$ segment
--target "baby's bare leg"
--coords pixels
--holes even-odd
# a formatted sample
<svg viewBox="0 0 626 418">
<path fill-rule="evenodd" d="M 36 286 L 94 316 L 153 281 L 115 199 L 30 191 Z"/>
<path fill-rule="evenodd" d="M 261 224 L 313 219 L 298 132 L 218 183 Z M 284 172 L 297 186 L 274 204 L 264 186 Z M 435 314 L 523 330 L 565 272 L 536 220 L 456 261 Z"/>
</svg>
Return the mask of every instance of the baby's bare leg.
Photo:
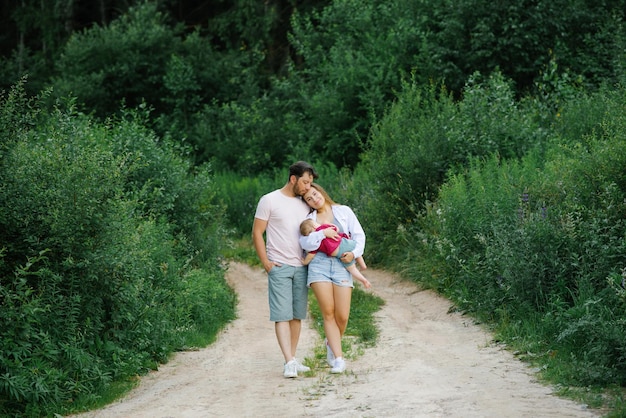
<svg viewBox="0 0 626 418">
<path fill-rule="evenodd" d="M 360 271 L 356 268 L 356 264 L 353 264 L 345 268 L 351 273 L 352 276 L 361 282 L 366 289 L 369 289 L 371 286 L 370 282 L 366 279 Z"/>
<path fill-rule="evenodd" d="M 363 258 L 364 257 L 358 257 L 356 261 L 357 261 L 361 270 L 366 270 L 367 268 L 367 266 Z"/>
</svg>

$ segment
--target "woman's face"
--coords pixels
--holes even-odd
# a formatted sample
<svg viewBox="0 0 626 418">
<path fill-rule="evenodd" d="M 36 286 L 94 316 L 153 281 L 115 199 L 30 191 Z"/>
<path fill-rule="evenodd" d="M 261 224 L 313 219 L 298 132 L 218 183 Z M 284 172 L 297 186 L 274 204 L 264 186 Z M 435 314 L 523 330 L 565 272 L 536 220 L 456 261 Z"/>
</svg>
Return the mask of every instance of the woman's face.
<svg viewBox="0 0 626 418">
<path fill-rule="evenodd" d="M 324 206 L 325 202 L 325 198 L 323 196 L 318 190 L 313 187 L 311 187 L 304 195 L 303 197 L 306 203 L 312 208 L 317 210 Z"/>
</svg>

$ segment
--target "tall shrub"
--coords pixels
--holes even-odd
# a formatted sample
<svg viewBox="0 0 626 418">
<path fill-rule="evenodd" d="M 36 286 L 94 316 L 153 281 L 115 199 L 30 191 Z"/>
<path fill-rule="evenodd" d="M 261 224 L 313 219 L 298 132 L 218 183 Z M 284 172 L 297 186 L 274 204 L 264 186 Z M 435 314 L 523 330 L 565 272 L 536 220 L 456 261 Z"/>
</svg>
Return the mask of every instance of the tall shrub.
<svg viewBox="0 0 626 418">
<path fill-rule="evenodd" d="M 533 113 L 519 107 L 510 84 L 501 74 L 495 73 L 488 77 L 475 74 L 466 86 L 461 101 L 455 101 L 445 89 L 438 90 L 434 85 L 425 87 L 407 83 L 394 103 L 379 122 L 372 129 L 369 147 L 362 156 L 362 163 L 356 171 L 369 179 L 373 192 L 366 212 L 377 242 L 385 243 L 380 248 L 394 248 L 394 243 L 384 241 L 390 237 L 389 232 L 401 227 L 410 226 L 424 209 L 426 202 L 433 200 L 451 168 L 466 166 L 472 158 L 495 154 L 509 158 L 518 158 L 546 140 L 546 133 L 536 121 Z M 376 249 L 376 257 L 380 256 Z"/>
<path fill-rule="evenodd" d="M 71 36 L 56 63 L 56 76 L 53 82 L 56 94 L 61 97 L 77 97 L 87 110 L 103 117 L 116 113 L 122 102 L 133 108 L 145 101 L 151 106 L 159 109 L 163 107 L 162 98 L 167 96 L 164 86 L 163 79 L 171 55 L 181 47 L 181 28 L 173 28 L 168 24 L 166 15 L 158 11 L 156 2 L 145 2 L 140 5 L 130 8 L 128 12 L 107 26 L 96 25 L 81 32 L 76 32 Z"/>
<path fill-rule="evenodd" d="M 376 118 L 381 116 L 389 102 L 394 99 L 394 92 L 401 88 L 402 79 L 408 79 L 414 68 L 419 67 L 415 73 L 420 82 L 426 82 L 432 74 L 428 72 L 428 61 L 418 59 L 424 45 L 425 33 L 423 29 L 422 15 L 425 7 L 422 3 L 404 0 L 389 1 L 342 0 L 332 2 L 322 9 L 308 14 L 295 14 L 292 20 L 292 31 L 290 41 L 301 59 L 297 75 L 305 80 L 300 93 L 305 101 L 306 122 L 315 132 L 313 148 L 319 154 L 321 159 L 332 162 L 338 167 L 355 167 L 359 160 L 363 142 L 367 140 L 368 131 Z"/>
<path fill-rule="evenodd" d="M 460 307 L 496 324 L 503 334 L 516 337 L 510 342 L 533 340 L 534 344 L 523 348 L 539 354 L 552 353 L 542 360 L 549 366 L 561 362 L 571 364 L 560 380 L 574 385 L 623 384 L 626 346 L 624 321 L 620 320 L 623 309 L 621 273 L 625 262 L 626 232 L 625 214 L 626 128 L 623 115 L 623 89 L 603 92 L 591 102 L 602 103 L 603 117 L 596 122 L 597 130 L 583 138 L 563 138 L 562 145 L 553 145 L 546 154 L 531 153 L 518 162 L 494 158 L 474 164 L 470 169 L 452 176 L 442 187 L 437 199 L 420 223 L 423 227 L 420 241 L 413 246 L 417 265 L 436 266 L 436 274 L 430 278 L 425 271 L 419 276 L 451 297 Z M 567 103 L 562 110 L 566 118 L 569 107 Z"/>
<path fill-rule="evenodd" d="M 0 352 L 5 353 L 0 359 L 0 414 L 38 416 L 71 408 L 74 399 L 93 397 L 112 381 L 140 374 L 166 360 L 171 352 L 187 345 L 187 338 L 195 332 L 215 333 L 233 315 L 234 298 L 224 279 L 218 256 L 223 230 L 222 212 L 214 198 L 209 173 L 190 173 L 190 163 L 180 157 L 167 141 L 160 142 L 136 117 L 101 124 L 75 111 L 71 102 L 49 110 L 26 98 L 19 86 L 0 103 L 0 132 L 12 133 L 3 137 L 0 158 L 0 286 Z"/>
</svg>

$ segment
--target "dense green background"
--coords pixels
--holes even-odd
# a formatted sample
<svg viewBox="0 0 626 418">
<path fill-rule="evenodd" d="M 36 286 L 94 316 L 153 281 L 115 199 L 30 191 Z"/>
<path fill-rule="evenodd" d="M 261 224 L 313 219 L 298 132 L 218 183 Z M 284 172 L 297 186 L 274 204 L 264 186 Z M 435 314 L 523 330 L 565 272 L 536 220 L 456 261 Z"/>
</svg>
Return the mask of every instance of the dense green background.
<svg viewBox="0 0 626 418">
<path fill-rule="evenodd" d="M 448 296 L 459 308 L 492 327 L 496 337 L 541 366 L 544 376 L 589 403 L 621 414 L 626 373 L 626 216 L 626 41 L 624 1 L 430 1 L 408 0 L 264 1 L 42 1 L 0 2 L 0 88 L 0 313 L 0 412 L 7 415 L 42 416 L 85 406 L 113 384 L 150 369 L 174 351 L 206 342 L 234 315 L 235 297 L 224 281 L 223 256 L 233 236 L 248 240 L 257 198 L 286 181 L 286 166 L 300 158 L 314 163 L 333 198 L 354 208 L 369 235 L 365 257 L 371 265 L 388 268 Z"/>
</svg>

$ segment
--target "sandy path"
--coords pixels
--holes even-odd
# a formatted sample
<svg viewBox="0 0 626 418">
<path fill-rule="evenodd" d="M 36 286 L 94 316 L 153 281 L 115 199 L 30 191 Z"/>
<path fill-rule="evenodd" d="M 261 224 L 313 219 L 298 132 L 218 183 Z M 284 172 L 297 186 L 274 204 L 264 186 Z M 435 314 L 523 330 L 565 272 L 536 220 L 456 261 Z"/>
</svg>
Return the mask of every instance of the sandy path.
<svg viewBox="0 0 626 418">
<path fill-rule="evenodd" d="M 330 375 L 327 369 L 318 370 L 315 377 L 283 378 L 281 358 L 268 312 L 266 276 L 264 271 L 233 262 L 226 276 L 239 295 L 238 316 L 210 347 L 198 351 L 179 353 L 158 371 L 143 377 L 140 386 L 124 399 L 104 409 L 80 415 L 84 417 L 177 417 L 399 417 L 593 417 L 601 415 L 573 402 L 551 395 L 551 389 L 538 383 L 526 366 L 508 352 L 492 344 L 489 335 L 469 319 L 457 314 L 447 314 L 450 303 L 429 291 L 418 291 L 414 285 L 381 271 L 368 270 L 367 275 L 373 285 L 373 292 L 385 300 L 386 304 L 377 315 L 381 331 L 379 342 L 356 360 L 348 362 L 348 371 L 343 375 Z M 316 332 L 305 321 L 298 352 L 301 358 L 313 356 L 313 348 L 322 343 Z"/>
</svg>

